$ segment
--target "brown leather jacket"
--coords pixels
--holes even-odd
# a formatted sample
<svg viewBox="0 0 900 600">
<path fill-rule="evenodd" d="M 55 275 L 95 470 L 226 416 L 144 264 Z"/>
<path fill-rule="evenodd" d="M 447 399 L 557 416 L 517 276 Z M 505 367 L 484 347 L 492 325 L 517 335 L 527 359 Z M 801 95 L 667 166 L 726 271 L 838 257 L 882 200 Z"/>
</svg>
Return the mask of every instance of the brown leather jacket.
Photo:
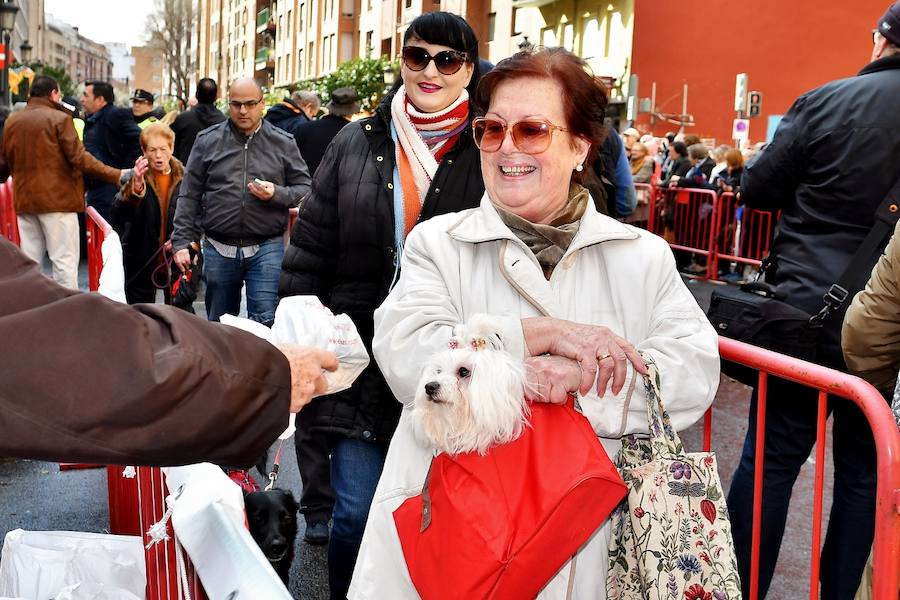
<svg viewBox="0 0 900 600">
<path fill-rule="evenodd" d="M 842 333 L 842 346 L 845 360 L 850 372 L 866 380 L 888 397 L 892 396 L 900 365 L 900 223 L 898 223 L 893 236 L 887 246 L 883 255 L 874 268 L 865 289 L 854 298 L 845 316 Z"/>
<path fill-rule="evenodd" d="M 48 98 L 31 97 L 25 109 L 9 117 L 6 123 L 3 139 L 4 152 L 14 183 L 15 210 L 19 214 L 35 214 L 55 212 L 81 212 L 85 209 L 83 174 L 117 184 L 120 176 L 119 170 L 105 165 L 86 151 L 75 130 L 71 117 Z"/>
<path fill-rule="evenodd" d="M 290 400 L 290 368 L 286 357 L 271 344 L 243 331 L 208 321 L 170 306 L 145 304 L 132 306 L 117 303 L 97 294 L 65 289 L 48 278 L 10 242 L 0 236 L 0 338 L 3 350 L 0 366 L 0 457 L 18 457 L 57 461 L 139 465 L 175 465 L 206 461 L 229 466 L 250 466 L 287 426 Z"/>
</svg>

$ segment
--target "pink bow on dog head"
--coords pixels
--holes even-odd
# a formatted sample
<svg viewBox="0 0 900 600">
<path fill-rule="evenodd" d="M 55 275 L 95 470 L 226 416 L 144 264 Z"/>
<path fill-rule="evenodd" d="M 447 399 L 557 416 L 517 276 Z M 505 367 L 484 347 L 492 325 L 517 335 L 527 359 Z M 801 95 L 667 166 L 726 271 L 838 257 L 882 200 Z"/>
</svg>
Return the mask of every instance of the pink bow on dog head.
<svg viewBox="0 0 900 600">
<path fill-rule="evenodd" d="M 448 342 L 448 348 L 453 350 L 462 348 L 468 346 L 474 351 L 484 350 L 488 346 L 487 341 L 484 337 L 478 336 L 473 336 L 469 337 L 468 342 L 454 335 Z"/>
</svg>

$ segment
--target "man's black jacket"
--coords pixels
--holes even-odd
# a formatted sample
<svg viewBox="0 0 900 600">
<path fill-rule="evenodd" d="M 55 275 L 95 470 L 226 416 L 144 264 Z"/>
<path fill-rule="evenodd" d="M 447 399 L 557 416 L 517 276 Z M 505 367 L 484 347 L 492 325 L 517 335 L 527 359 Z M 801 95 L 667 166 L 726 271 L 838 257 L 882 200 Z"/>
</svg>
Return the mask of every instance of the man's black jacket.
<svg viewBox="0 0 900 600">
<path fill-rule="evenodd" d="M 775 269 L 766 278 L 787 294 L 787 302 L 808 312 L 817 312 L 823 305 L 822 296 L 841 275 L 858 247 L 873 225 L 875 211 L 900 174 L 900 56 L 890 56 L 870 63 L 855 77 L 832 82 L 805 94 L 796 100 L 779 125 L 772 142 L 745 170 L 742 180 L 742 196 L 745 203 L 756 208 L 782 211 L 774 243 Z M 839 337 L 844 310 L 829 317 L 825 324 L 824 362 L 841 365 Z M 871 268 L 859 271 L 854 293 L 863 287 Z"/>
</svg>

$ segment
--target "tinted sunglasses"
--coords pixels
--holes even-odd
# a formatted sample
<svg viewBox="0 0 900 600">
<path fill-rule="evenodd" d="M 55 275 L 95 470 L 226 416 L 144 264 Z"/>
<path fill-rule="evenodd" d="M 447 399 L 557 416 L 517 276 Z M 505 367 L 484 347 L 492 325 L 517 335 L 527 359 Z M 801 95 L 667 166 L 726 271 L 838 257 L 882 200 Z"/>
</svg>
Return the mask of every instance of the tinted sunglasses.
<svg viewBox="0 0 900 600">
<path fill-rule="evenodd" d="M 427 67 L 429 62 L 433 60 L 437 69 L 441 74 L 448 75 L 452 75 L 458 72 L 466 61 L 467 57 L 467 53 L 454 50 L 445 50 L 440 52 L 433 56 L 428 53 L 424 48 L 416 46 L 404 46 L 401 53 L 403 61 L 406 67 L 413 71 L 422 71 Z"/>
<path fill-rule="evenodd" d="M 538 154 L 546 151 L 552 140 L 552 135 L 555 130 L 564 131 L 570 130 L 539 119 L 526 119 L 507 124 L 499 119 L 482 117 L 473 120 L 472 125 L 475 143 L 481 151 L 490 153 L 498 151 L 504 142 L 507 130 L 509 130 L 514 144 L 520 151 L 530 154 Z"/>
</svg>

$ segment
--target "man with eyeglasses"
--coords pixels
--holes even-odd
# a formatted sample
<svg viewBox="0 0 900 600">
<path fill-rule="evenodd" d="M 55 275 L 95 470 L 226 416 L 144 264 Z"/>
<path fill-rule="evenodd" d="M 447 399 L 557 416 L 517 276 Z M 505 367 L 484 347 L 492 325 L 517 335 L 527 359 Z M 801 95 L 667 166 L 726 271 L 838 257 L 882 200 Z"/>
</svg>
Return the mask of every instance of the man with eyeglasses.
<svg viewBox="0 0 900 600">
<path fill-rule="evenodd" d="M 183 271 L 190 268 L 191 260 L 188 248 L 193 240 L 202 238 L 203 276 L 206 287 L 205 301 L 208 320 L 217 321 L 224 314 L 237 315 L 240 309 L 241 287 L 246 285 L 247 313 L 250 319 L 270 325 L 274 319 L 288 213 L 310 189 L 309 172 L 292 136 L 262 119 L 264 106 L 261 87 L 251 78 L 241 78 L 233 82 L 228 93 L 229 119 L 199 133 L 187 164 L 177 205 L 172 238 L 175 264 Z"/>
<path fill-rule="evenodd" d="M 823 296 L 844 272 L 874 224 L 876 211 L 900 175 L 900 2 L 894 2 L 877 23 L 870 61 L 857 76 L 832 82 L 801 96 L 783 118 L 770 144 L 743 170 L 742 199 L 749 207 L 782 212 L 772 248 L 773 267 L 766 271 L 766 283 L 775 284 L 787 303 L 815 315 L 824 305 Z M 833 413 L 834 499 L 820 560 L 823 599 L 853 599 L 873 540 L 876 480 L 876 455 L 870 426 L 860 410 L 852 403 L 835 399 L 828 407 Z M 792 488 L 798 473 L 809 456 L 816 439 L 817 391 L 770 377 L 765 425 L 765 452 L 758 597 L 763 598 L 770 585 L 784 531 Z M 756 421 L 755 393 L 750 408 L 750 425 L 728 500 L 744 597 L 748 596 L 749 586 Z M 824 320 L 817 346 L 817 363 L 846 371 L 840 344 L 841 325 L 849 300 Z M 848 284 L 849 299 L 863 287 L 887 239 L 866 259 L 871 262 L 853 274 L 859 279 Z"/>
</svg>

